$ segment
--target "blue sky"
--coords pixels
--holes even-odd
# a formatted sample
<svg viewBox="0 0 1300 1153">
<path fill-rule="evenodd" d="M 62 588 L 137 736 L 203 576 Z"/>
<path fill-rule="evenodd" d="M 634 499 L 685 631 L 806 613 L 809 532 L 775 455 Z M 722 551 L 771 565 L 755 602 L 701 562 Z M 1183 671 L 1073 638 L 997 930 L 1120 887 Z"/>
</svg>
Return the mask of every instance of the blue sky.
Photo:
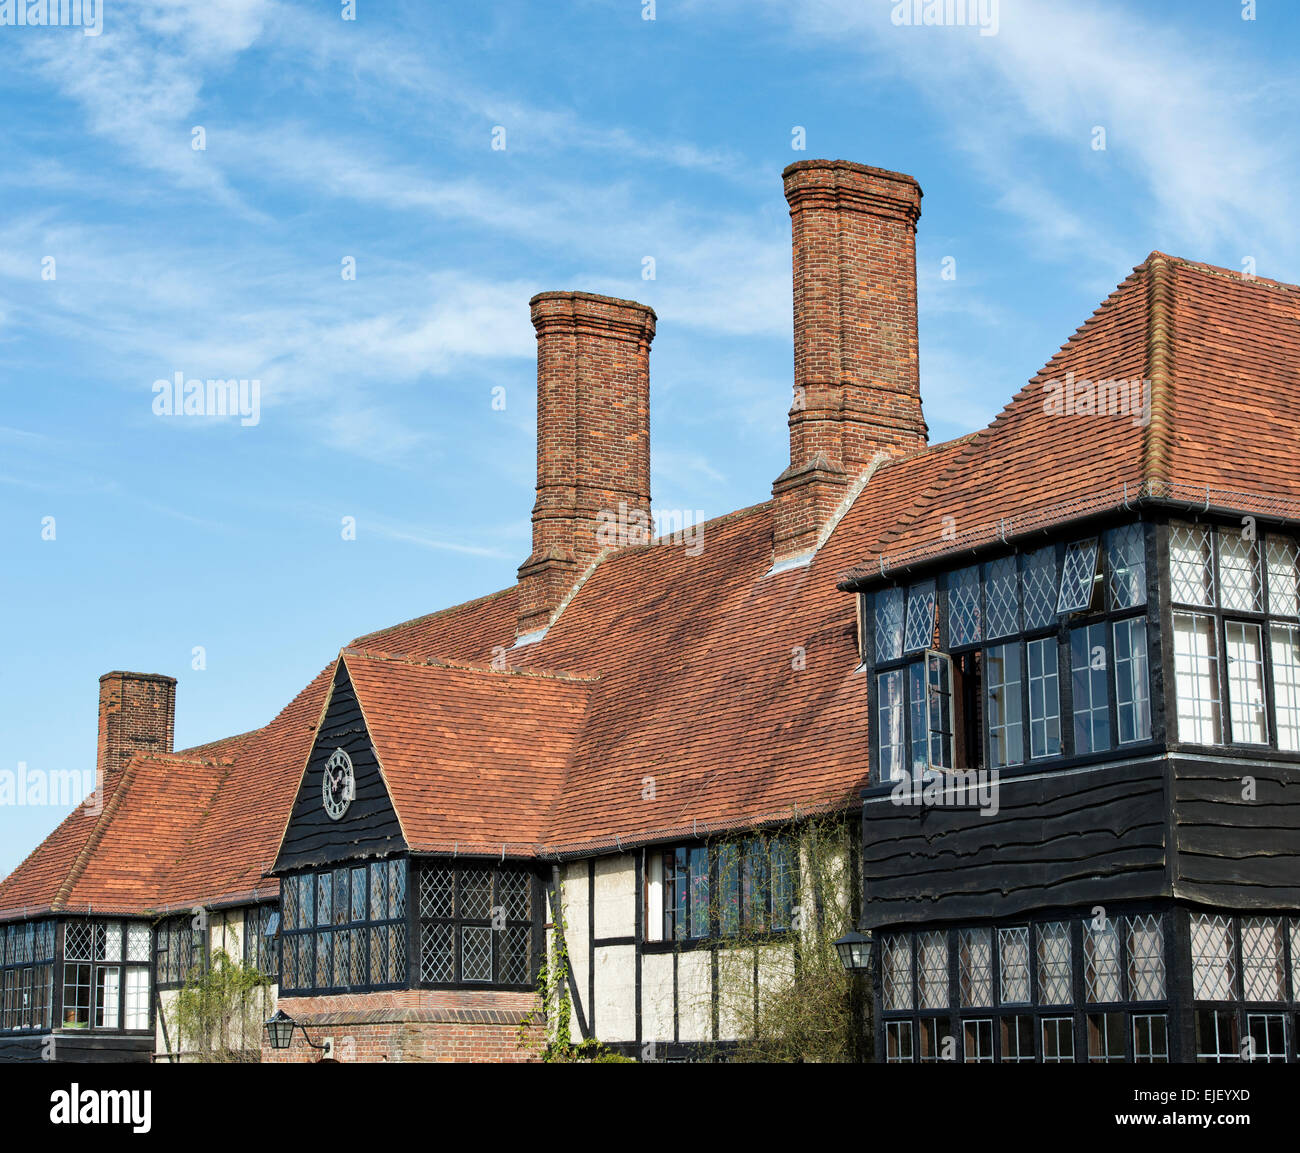
<svg viewBox="0 0 1300 1153">
<path fill-rule="evenodd" d="M 789 224 L 779 172 L 794 159 L 837 156 L 913 173 L 926 193 L 918 237 L 922 387 L 933 440 L 982 426 L 1152 248 L 1298 281 L 1296 4 L 1259 0 L 1251 22 L 1237 0 L 1136 4 L 1000 2 L 997 36 L 967 28 L 895 26 L 889 0 L 659 0 L 649 21 L 642 0 L 437 4 L 357 0 L 354 22 L 332 1 L 107 3 L 100 37 L 79 30 L 0 27 L 0 541 L 4 641 L 0 663 L 0 771 L 93 770 L 97 676 L 116 667 L 178 676 L 178 748 L 263 725 L 353 636 L 506 586 L 529 550 L 534 458 L 534 345 L 526 301 L 536 290 L 577 288 L 644 300 L 660 317 L 651 363 L 654 503 L 716 515 L 765 499 L 784 464 L 791 370 Z M 261 380 L 261 422 L 155 416 L 152 383 L 175 375 Z M 0 875 L 15 866 L 67 809 L 0 805 Z M 342 517 L 356 518 L 356 541 L 342 540 Z M 791 149 L 794 128 L 806 130 L 807 151 Z"/>
</svg>

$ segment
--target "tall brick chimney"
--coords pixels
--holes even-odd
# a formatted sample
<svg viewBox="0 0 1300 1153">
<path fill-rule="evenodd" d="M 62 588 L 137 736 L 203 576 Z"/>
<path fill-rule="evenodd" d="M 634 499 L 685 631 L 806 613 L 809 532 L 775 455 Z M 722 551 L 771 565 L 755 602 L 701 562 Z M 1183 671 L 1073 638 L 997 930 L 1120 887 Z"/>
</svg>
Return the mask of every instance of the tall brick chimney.
<svg viewBox="0 0 1300 1153">
<path fill-rule="evenodd" d="M 789 416 L 790 465 L 775 482 L 774 560 L 777 564 L 808 554 L 852 485 L 880 453 L 896 455 L 925 445 L 928 436 L 919 390 L 914 229 L 920 214 L 921 189 L 912 177 L 841 160 L 807 160 L 790 165 L 783 173 L 792 222 L 793 258 L 795 395 Z"/>
<path fill-rule="evenodd" d="M 546 628 L 563 599 L 603 549 L 637 541 L 650 527 L 649 379 L 648 357 L 657 319 L 652 309 L 639 303 L 580 292 L 546 292 L 531 299 L 531 315 L 538 339 L 537 495 L 533 513 L 533 550 L 519 571 L 517 635 L 524 638 Z"/>
<path fill-rule="evenodd" d="M 101 676 L 99 684 L 98 739 L 97 767 L 101 783 L 120 770 L 135 753 L 169 753 L 173 752 L 176 678 L 162 675 L 114 671 Z"/>
</svg>

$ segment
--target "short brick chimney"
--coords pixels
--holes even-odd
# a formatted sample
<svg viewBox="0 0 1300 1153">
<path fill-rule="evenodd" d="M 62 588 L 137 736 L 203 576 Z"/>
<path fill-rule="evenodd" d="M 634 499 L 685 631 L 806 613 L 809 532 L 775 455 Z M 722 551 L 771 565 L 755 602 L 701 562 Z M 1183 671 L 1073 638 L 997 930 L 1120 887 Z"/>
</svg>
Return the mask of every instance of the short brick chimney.
<svg viewBox="0 0 1300 1153">
<path fill-rule="evenodd" d="M 517 635 L 522 638 L 535 636 L 548 626 L 560 604 L 592 562 L 606 548 L 650 539 L 649 357 L 656 321 L 654 310 L 640 303 L 579 292 L 549 292 L 536 295 L 529 304 L 538 342 L 537 459 L 537 495 L 532 517 L 534 550 L 519 571 Z"/>
<path fill-rule="evenodd" d="M 791 164 L 783 173 L 792 222 L 793 254 L 795 398 L 789 415 L 790 465 L 775 482 L 774 561 L 778 564 L 809 554 L 851 487 L 878 454 L 901 454 L 925 445 L 928 436 L 919 389 L 914 227 L 920 215 L 921 189 L 912 177 L 841 160 L 810 160 Z"/>
<path fill-rule="evenodd" d="M 135 753 L 169 753 L 173 752 L 176 679 L 170 676 L 114 671 L 101 676 L 99 684 L 98 739 L 97 767 L 101 783 L 121 769 Z"/>
</svg>

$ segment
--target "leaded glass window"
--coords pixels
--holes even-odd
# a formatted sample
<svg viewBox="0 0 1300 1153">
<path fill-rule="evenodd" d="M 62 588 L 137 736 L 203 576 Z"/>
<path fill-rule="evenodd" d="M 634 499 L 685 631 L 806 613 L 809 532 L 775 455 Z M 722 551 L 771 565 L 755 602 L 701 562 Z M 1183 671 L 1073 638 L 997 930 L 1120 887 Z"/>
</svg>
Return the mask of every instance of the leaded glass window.
<svg viewBox="0 0 1300 1153">
<path fill-rule="evenodd" d="M 902 779 L 906 771 L 904 756 L 904 669 L 893 669 L 877 675 L 876 741 L 879 761 L 879 777 L 883 783 Z"/>
<path fill-rule="evenodd" d="M 1269 627 L 1273 670 L 1274 702 L 1278 748 L 1287 751 L 1300 751 L 1300 628 L 1272 623 Z"/>
<path fill-rule="evenodd" d="M 1153 1001 L 1164 1000 L 1166 996 L 1166 973 L 1162 919 L 1156 915 L 1129 917 L 1127 923 L 1126 945 L 1129 1001 Z"/>
<path fill-rule="evenodd" d="M 1166 1063 L 1169 1059 L 1167 1020 L 1166 1014 L 1138 1014 L 1133 1017 L 1134 1063 Z"/>
<path fill-rule="evenodd" d="M 1053 545 L 1024 555 L 1022 563 L 1022 573 L 1025 628 L 1029 630 L 1050 626 L 1055 621 L 1058 590 L 1056 549 Z"/>
<path fill-rule="evenodd" d="M 1242 981 L 1244 999 L 1248 1001 L 1283 1001 L 1286 996 L 1285 952 L 1283 922 L 1279 918 L 1254 917 L 1242 919 L 1241 926 Z"/>
<path fill-rule="evenodd" d="M 1136 607 L 1146 602 L 1145 534 L 1142 524 L 1136 523 L 1110 530 L 1106 535 L 1106 548 L 1109 573 L 1108 586 L 1108 600 L 1111 607 L 1117 609 Z"/>
<path fill-rule="evenodd" d="M 1193 914 L 1191 918 L 1191 947 L 1193 966 L 1194 997 L 1198 1000 L 1226 1001 L 1235 999 L 1236 976 L 1233 925 L 1228 917 L 1220 915 Z"/>
<path fill-rule="evenodd" d="M 1061 735 L 1059 693 L 1059 674 L 1057 662 L 1057 640 L 1053 637 L 1029 640 L 1027 645 L 1029 685 L 1030 756 L 1034 758 L 1059 755 L 1061 751 Z"/>
<path fill-rule="evenodd" d="M 1069 1005 L 1072 1001 L 1072 980 L 1071 949 L 1069 925 L 1063 921 L 1037 925 L 1038 1001 L 1044 1005 Z"/>
<path fill-rule="evenodd" d="M 533 972 L 533 928 L 536 879 L 529 869 L 487 865 L 458 866 L 451 862 L 429 863 L 418 871 L 419 959 L 418 980 L 425 985 L 488 984 L 520 986 L 531 983 Z"/>
<path fill-rule="evenodd" d="M 1114 920 L 1105 917 L 1101 925 L 1094 921 L 1085 922 L 1083 938 L 1084 962 L 1084 981 L 1086 1000 L 1092 1004 L 1122 1001 L 1120 969 L 1120 947 L 1118 927 Z"/>
<path fill-rule="evenodd" d="M 1258 539 L 1248 539 L 1239 531 L 1225 528 L 1218 531 L 1220 600 L 1222 607 L 1237 611 L 1262 611 L 1261 557 Z"/>
<path fill-rule="evenodd" d="M 1264 744 L 1268 742 L 1267 712 L 1265 702 L 1262 630 L 1260 625 L 1228 621 L 1225 625 L 1225 650 L 1229 696 L 1229 713 L 1232 742 L 1237 743 Z"/>
<path fill-rule="evenodd" d="M 1171 596 L 1175 603 L 1196 606 L 1210 606 L 1214 604 L 1214 584 L 1213 567 L 1210 549 L 1210 531 L 1208 526 L 1171 522 L 1169 539 Z"/>
<path fill-rule="evenodd" d="M 930 648 L 934 640 L 935 624 L 936 591 L 935 582 L 931 580 L 918 583 L 909 587 L 907 595 L 906 624 L 903 650 L 910 653 Z"/>
<path fill-rule="evenodd" d="M 1008 556 L 984 565 L 985 579 L 986 637 L 991 640 L 1017 633 L 1019 628 L 1018 580 L 1015 556 Z"/>
<path fill-rule="evenodd" d="M 1203 614 L 1175 613 L 1173 617 L 1174 631 L 1174 660 L 1178 739 L 1186 743 L 1215 744 L 1220 741 L 1221 723 L 1217 646 L 1214 618 Z"/>
<path fill-rule="evenodd" d="M 886 937 L 883 946 L 883 1005 L 886 1010 L 909 1010 L 913 1007 L 912 992 L 912 940 L 909 934 L 898 934 Z"/>
<path fill-rule="evenodd" d="M 969 567 L 952 573 L 948 578 L 948 615 L 949 647 L 954 648 L 977 643 L 982 639 L 980 597 L 980 578 L 978 565 Z"/>
<path fill-rule="evenodd" d="M 1094 537 L 1068 544 L 1066 548 L 1057 607 L 1058 614 L 1085 611 L 1093 605 L 1097 572 L 1098 540 Z"/>
<path fill-rule="evenodd" d="M 896 587 L 879 590 L 874 595 L 875 647 L 875 661 L 880 662 L 901 658 L 903 650 L 904 590 Z"/>
<path fill-rule="evenodd" d="M 1029 931 L 1027 926 L 998 929 L 1001 994 L 1000 1000 L 1002 1004 L 1026 1004 L 1030 1002 Z"/>
<path fill-rule="evenodd" d="M 259 969 L 275 977 L 277 927 L 281 937 L 281 988 L 297 992 L 404 986 L 409 982 L 406 961 L 406 858 L 395 858 L 282 878 L 281 887 L 285 915 L 282 924 L 276 925 L 274 910 L 268 906 L 250 912 L 250 927 L 255 933 Z"/>
<path fill-rule="evenodd" d="M 1114 623 L 1114 652 L 1118 739 L 1120 745 L 1147 740 L 1151 737 L 1151 712 L 1148 673 L 1148 653 L 1144 618 L 1138 617 Z"/>
<path fill-rule="evenodd" d="M 1022 719 L 1020 647 L 1018 643 L 990 647 L 986 652 L 986 713 L 988 730 L 990 766 L 999 768 L 1022 763 L 1024 759 L 1024 744 Z"/>
<path fill-rule="evenodd" d="M 946 931 L 933 930 L 920 933 L 917 939 L 917 963 L 918 1001 L 920 1009 L 947 1009 L 949 1004 L 949 958 L 948 937 Z"/>
<path fill-rule="evenodd" d="M 1111 747 L 1107 670 L 1106 626 L 1100 623 L 1072 629 L 1070 633 L 1071 673 L 1074 731 L 1074 750 L 1076 754 L 1104 751 Z"/>
<path fill-rule="evenodd" d="M 993 1005 L 992 955 L 991 932 L 988 928 L 962 929 L 958 933 L 959 987 L 962 1007 L 987 1007 Z"/>
<path fill-rule="evenodd" d="M 1270 535 L 1266 542 L 1267 568 L 1269 591 L 1269 611 L 1274 615 L 1296 617 L 1300 611 L 1300 580 L 1298 576 L 1298 559 L 1296 542 L 1288 537 Z"/>
<path fill-rule="evenodd" d="M 55 921 L 0 923 L 0 1031 L 49 1030 L 53 1023 L 51 1018 L 53 1001 Z"/>
</svg>

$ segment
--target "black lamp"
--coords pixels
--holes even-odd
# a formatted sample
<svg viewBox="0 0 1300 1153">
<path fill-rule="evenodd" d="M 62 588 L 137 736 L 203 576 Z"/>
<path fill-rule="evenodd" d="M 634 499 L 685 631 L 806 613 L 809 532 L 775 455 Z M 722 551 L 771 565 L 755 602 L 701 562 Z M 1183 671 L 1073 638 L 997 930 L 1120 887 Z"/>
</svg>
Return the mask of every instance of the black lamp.
<svg viewBox="0 0 1300 1153">
<path fill-rule="evenodd" d="M 292 1042 L 293 1032 L 297 1026 L 295 1021 L 280 1008 L 264 1025 L 269 1035 L 272 1049 L 281 1050 L 289 1048 Z"/>
<path fill-rule="evenodd" d="M 845 971 L 852 973 L 862 973 L 870 970 L 873 944 L 873 938 L 868 934 L 864 935 L 856 931 L 851 932 L 833 942 Z"/>
</svg>

